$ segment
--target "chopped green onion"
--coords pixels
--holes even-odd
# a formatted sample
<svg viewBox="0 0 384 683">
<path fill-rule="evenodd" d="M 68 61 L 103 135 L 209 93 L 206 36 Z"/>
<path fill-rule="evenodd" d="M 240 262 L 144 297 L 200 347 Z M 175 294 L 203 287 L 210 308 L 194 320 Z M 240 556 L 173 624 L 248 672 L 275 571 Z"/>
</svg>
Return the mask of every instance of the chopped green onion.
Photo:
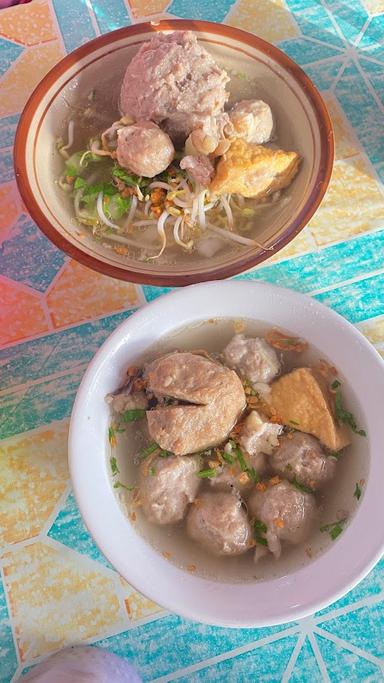
<svg viewBox="0 0 384 683">
<path fill-rule="evenodd" d="M 125 170 L 117 166 L 112 170 L 112 175 L 120 180 L 130 187 L 134 187 L 139 186 L 142 184 L 147 185 L 148 181 L 143 183 L 143 179 L 135 174 L 130 174 Z"/>
<path fill-rule="evenodd" d="M 229 464 L 233 464 L 234 462 L 234 458 L 229 454 L 225 451 L 223 451 L 222 456 L 223 460 Z"/>
<path fill-rule="evenodd" d="M 151 476 L 155 476 L 156 472 L 156 470 L 154 466 L 152 466 L 149 468 L 149 472 Z"/>
<path fill-rule="evenodd" d="M 347 519 L 343 519 L 339 521 L 327 524 L 320 527 L 320 531 L 323 533 L 324 532 L 328 532 L 332 540 L 334 540 L 342 533 L 343 529 L 343 525 Z"/>
<path fill-rule="evenodd" d="M 301 483 L 294 477 L 291 481 L 292 484 L 299 490 L 303 492 L 312 494 L 314 491 L 313 489 Z"/>
<path fill-rule="evenodd" d="M 77 177 L 74 183 L 74 189 L 77 190 L 87 186 L 87 185 L 86 181 L 82 178 L 81 177 Z"/>
<path fill-rule="evenodd" d="M 354 498 L 355 496 L 357 500 L 361 500 L 360 499 L 362 493 L 361 486 L 360 488 L 359 483 L 356 483 L 354 494 Z"/>
<path fill-rule="evenodd" d="M 361 436 L 366 436 L 366 432 L 362 429 L 358 429 L 355 418 L 350 411 L 344 409 L 343 404 L 342 406 L 341 384 L 339 380 L 335 380 L 330 387 L 335 391 L 335 414 L 337 419 L 341 422 L 347 425 L 351 428 L 353 432 Z"/>
<path fill-rule="evenodd" d="M 299 426 L 300 423 L 293 420 L 289 420 L 290 424 L 297 426 Z"/>
<path fill-rule="evenodd" d="M 118 488 L 123 488 L 129 491 L 133 491 L 135 488 L 135 486 L 128 486 L 124 484 L 119 481 L 118 481 L 114 483 L 113 488 L 117 489 Z"/>
<path fill-rule="evenodd" d="M 209 469 L 201 470 L 196 474 L 201 478 L 211 478 L 215 477 L 217 473 L 215 468 L 211 468 Z"/>
<path fill-rule="evenodd" d="M 117 463 L 116 457 L 111 457 L 110 460 L 110 462 L 112 474 L 114 476 L 119 473 L 119 469 Z"/>
<path fill-rule="evenodd" d="M 338 451 L 330 450 L 326 450 L 325 453 L 326 456 L 335 458 L 337 460 L 343 455 L 343 451 L 342 450 Z"/>
<path fill-rule="evenodd" d="M 150 443 L 148 446 L 141 449 L 139 453 L 139 457 L 143 459 L 150 455 L 152 453 L 159 449 L 159 445 L 155 442 Z"/>
<path fill-rule="evenodd" d="M 260 480 L 260 478 L 257 473 L 255 469 L 256 468 L 251 467 L 249 468 L 247 468 L 246 472 L 254 483 L 258 483 Z"/>
<path fill-rule="evenodd" d="M 254 537 L 257 543 L 258 543 L 262 545 L 267 546 L 267 540 L 262 534 L 266 533 L 267 529 L 267 526 L 260 520 L 255 520 L 253 525 L 254 529 Z"/>
<path fill-rule="evenodd" d="M 171 456 L 172 454 L 171 452 L 163 449 L 160 449 L 159 453 L 158 455 L 163 458 L 166 458 Z"/>
<path fill-rule="evenodd" d="M 242 451 L 239 446 L 236 445 L 234 449 L 234 453 L 240 465 L 242 471 L 247 471 L 248 467 L 245 460 L 244 455 Z"/>
<path fill-rule="evenodd" d="M 141 419 L 145 416 L 147 410 L 143 409 L 132 409 L 125 411 L 121 416 L 122 422 L 130 422 L 135 421 Z"/>
</svg>

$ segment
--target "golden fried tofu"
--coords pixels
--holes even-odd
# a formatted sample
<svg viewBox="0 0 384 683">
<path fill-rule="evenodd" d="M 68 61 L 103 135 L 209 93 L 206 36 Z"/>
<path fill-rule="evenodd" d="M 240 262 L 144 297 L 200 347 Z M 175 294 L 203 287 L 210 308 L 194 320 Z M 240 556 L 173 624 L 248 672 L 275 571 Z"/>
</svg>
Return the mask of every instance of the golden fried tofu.
<svg viewBox="0 0 384 683">
<path fill-rule="evenodd" d="M 286 187 L 291 183 L 299 168 L 300 158 L 296 152 L 286 152 L 282 150 L 275 150 L 259 145 L 248 143 L 241 139 L 237 139 L 231 145 L 229 149 L 220 159 L 216 168 L 216 173 L 209 187 L 210 194 L 236 193 L 245 197 L 261 199 L 269 194 Z"/>
<path fill-rule="evenodd" d="M 336 452 L 351 443 L 346 427 L 338 423 L 334 416 L 334 408 L 330 392 L 327 383 L 310 368 L 301 367 L 294 370 L 276 380 L 271 386 L 271 392 L 268 401 L 283 424 L 293 427 L 297 430 L 311 434 L 319 439 L 323 445 Z"/>
</svg>

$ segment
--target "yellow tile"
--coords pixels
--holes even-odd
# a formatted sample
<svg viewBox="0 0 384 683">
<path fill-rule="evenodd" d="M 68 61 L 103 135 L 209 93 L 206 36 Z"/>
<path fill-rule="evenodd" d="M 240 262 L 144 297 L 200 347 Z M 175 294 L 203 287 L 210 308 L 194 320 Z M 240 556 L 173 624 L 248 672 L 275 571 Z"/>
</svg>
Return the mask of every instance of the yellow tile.
<svg viewBox="0 0 384 683">
<path fill-rule="evenodd" d="M 314 251 L 316 247 L 313 242 L 313 238 L 309 229 L 306 227 L 288 244 L 274 255 L 269 258 L 267 262 L 263 262 L 259 267 L 287 258 L 289 258 Z"/>
<path fill-rule="evenodd" d="M 362 2 L 368 12 L 372 15 L 384 13 L 384 0 L 362 0 Z"/>
<path fill-rule="evenodd" d="M 56 40 L 40 46 L 27 49 L 12 65 L 0 80 L 0 89 L 1 93 L 0 104 L 0 116 L 3 117 L 13 113 L 21 111 L 34 88 L 43 77 L 63 56 L 60 44 Z"/>
<path fill-rule="evenodd" d="M 66 421 L 52 428 L 3 441 L 0 450 L 0 544 L 12 543 L 33 537 L 39 533 L 54 511 L 55 507 L 66 488 L 68 483 L 67 450 L 67 436 L 68 426 Z"/>
<path fill-rule="evenodd" d="M 5 554 L 3 558 L 4 576 L 19 653 L 22 661 L 43 655 L 89 638 L 94 638 L 108 630 L 118 631 L 126 628 L 128 622 L 122 606 L 116 594 L 114 579 L 96 568 L 92 563 L 73 553 L 63 546 L 52 547 L 42 542 L 37 542 L 13 552 Z"/>
<path fill-rule="evenodd" d="M 358 156 L 347 160 L 339 161 L 335 163 L 330 184 L 322 204 L 309 224 L 315 240 L 318 245 L 324 245 L 372 230 L 381 226 L 383 218 L 383 197 L 367 163 Z"/>
<path fill-rule="evenodd" d="M 75 261 L 70 261 L 60 275 L 47 295 L 47 302 L 52 315 L 53 325 L 57 327 L 87 319 L 137 305 L 138 301 L 138 295 L 136 287 L 132 284 L 110 278 L 84 267 Z"/>
<path fill-rule="evenodd" d="M 335 158 L 339 160 L 346 159 L 359 153 L 360 151 L 358 143 L 354 132 L 351 126 L 347 120 L 337 100 L 332 94 L 327 92 L 322 94 L 324 100 L 330 115 L 334 129 L 335 143 Z"/>
<path fill-rule="evenodd" d="M 32 45 L 50 40 L 57 37 L 47 0 L 34 0 L 34 2 L 22 8 L 9 8 L 8 11 L 0 14 L 0 35 L 25 45 Z"/>
<path fill-rule="evenodd" d="M 163 13 L 169 4 L 169 0 L 129 0 L 129 4 L 131 8 L 133 14 L 135 18 L 140 17 L 144 17 L 153 15 L 157 15 Z"/>
<path fill-rule="evenodd" d="M 283 0 L 257 0 L 257 3 L 250 0 L 239 0 L 233 7 L 226 18 L 225 23 L 254 33 L 260 37 L 272 43 L 297 37 L 300 33 L 298 28 L 290 13 L 287 9 Z"/>
<path fill-rule="evenodd" d="M 384 342 L 384 318 L 380 318 L 380 319 L 368 321 L 358 326 L 361 332 L 374 344 Z"/>
<path fill-rule="evenodd" d="M 129 619 L 132 621 L 136 621 L 154 615 L 158 615 L 162 610 L 162 608 L 143 595 L 136 591 L 122 578 L 120 579 L 123 589 L 124 600 Z"/>
</svg>

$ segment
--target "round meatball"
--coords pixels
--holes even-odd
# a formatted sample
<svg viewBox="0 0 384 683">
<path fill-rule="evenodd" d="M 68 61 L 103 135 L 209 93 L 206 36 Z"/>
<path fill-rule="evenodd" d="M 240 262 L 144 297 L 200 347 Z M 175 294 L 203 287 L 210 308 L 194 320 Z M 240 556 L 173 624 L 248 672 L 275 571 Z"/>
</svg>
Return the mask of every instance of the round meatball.
<svg viewBox="0 0 384 683">
<path fill-rule="evenodd" d="M 140 465 L 139 482 L 140 497 L 144 513 L 149 521 L 159 524 L 171 524 L 183 520 L 188 504 L 194 500 L 201 482 L 197 475 L 200 465 L 198 457 L 180 456 L 158 457 L 149 463 L 145 461 Z"/>
<path fill-rule="evenodd" d="M 119 129 L 117 133 L 117 160 L 119 165 L 140 176 L 152 177 L 164 171 L 173 160 L 175 152 L 173 144 L 169 136 L 155 124 L 149 121 L 142 121 L 135 124 Z"/>
<path fill-rule="evenodd" d="M 334 476 L 336 465 L 336 460 L 326 455 L 319 441 L 311 435 L 298 432 L 286 435 L 281 438 L 279 447 L 275 450 L 269 461 L 272 468 L 275 472 L 291 481 L 294 480 L 309 487 L 314 490 L 321 488 L 326 483 Z"/>
<path fill-rule="evenodd" d="M 233 136 L 243 138 L 247 143 L 262 144 L 268 142 L 272 135 L 274 125 L 271 108 L 263 100 L 242 100 L 235 105 L 229 114 L 230 121 L 234 130 Z"/>
<path fill-rule="evenodd" d="M 305 540 L 313 524 L 316 513 L 316 503 L 313 495 L 300 490 L 288 481 L 283 481 L 275 485 L 269 486 L 264 490 L 255 490 L 251 495 L 248 501 L 248 510 L 251 516 L 265 525 L 267 530 L 265 536 L 270 551 L 278 558 L 281 553 L 281 541 L 297 544 Z"/>
<path fill-rule="evenodd" d="M 252 544 L 252 536 L 249 521 L 240 501 L 234 494 L 222 492 L 212 493 L 202 493 L 189 510 L 186 521 L 187 534 L 194 540 L 199 543 L 212 553 L 219 556 L 237 555 L 247 552 Z"/>
<path fill-rule="evenodd" d="M 247 338 L 241 334 L 236 334 L 224 350 L 224 356 L 228 365 L 239 370 L 239 372 L 251 382 L 256 383 L 260 382 L 265 383 L 271 382 L 278 373 L 280 368 L 280 364 L 276 353 L 272 347 L 262 338 Z"/>
</svg>

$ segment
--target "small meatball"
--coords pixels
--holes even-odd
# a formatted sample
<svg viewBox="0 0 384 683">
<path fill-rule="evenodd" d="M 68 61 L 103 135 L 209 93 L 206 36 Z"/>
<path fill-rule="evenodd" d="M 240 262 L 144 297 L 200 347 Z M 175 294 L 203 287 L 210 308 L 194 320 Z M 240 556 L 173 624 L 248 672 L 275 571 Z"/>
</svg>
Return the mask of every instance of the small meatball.
<svg viewBox="0 0 384 683">
<path fill-rule="evenodd" d="M 334 475 L 336 466 L 336 461 L 333 457 L 328 457 L 324 452 L 319 441 L 315 438 L 307 434 L 296 432 L 295 433 L 286 435 L 281 438 L 279 447 L 275 451 L 269 461 L 272 468 L 275 472 L 291 481 L 295 479 L 300 483 L 314 490 L 318 489 L 331 480 Z"/>
<path fill-rule="evenodd" d="M 239 438 L 239 443 L 246 452 L 254 456 L 261 454 L 271 455 L 273 451 L 279 444 L 278 437 L 281 433 L 283 429 L 282 425 L 271 423 L 261 417 L 257 411 L 253 410 L 247 417 L 242 427 Z"/>
<path fill-rule="evenodd" d="M 236 369 L 246 378 L 253 383 L 270 383 L 278 373 L 280 368 L 280 364 L 276 353 L 266 341 L 260 338 L 247 338 L 243 335 L 237 334 L 233 338 L 224 350 L 224 356 L 227 364 Z"/>
<path fill-rule="evenodd" d="M 142 121 L 132 125 L 122 128 L 117 131 L 117 162 L 124 168 L 140 176 L 152 177 L 164 171 L 173 160 L 175 152 L 173 144 L 169 136 L 155 124 L 149 121 Z"/>
<path fill-rule="evenodd" d="M 270 551 L 278 558 L 281 553 L 281 540 L 293 544 L 298 544 L 305 540 L 313 524 L 316 513 L 316 503 L 313 495 L 303 492 L 287 481 L 283 481 L 275 485 L 270 485 L 265 491 L 255 490 L 248 500 L 248 511 L 252 517 L 264 523 L 268 529 L 265 536 Z"/>
<path fill-rule="evenodd" d="M 188 171 L 193 180 L 204 187 L 208 186 L 214 174 L 214 168 L 211 161 L 207 156 L 201 155 L 191 156 L 193 155 L 186 155 L 180 162 L 180 168 Z"/>
<path fill-rule="evenodd" d="M 187 153 L 200 153 L 205 155 L 209 154 L 215 157 L 224 154 L 229 148 L 231 143 L 226 136 L 233 130 L 227 113 L 222 113 L 217 116 L 208 116 L 196 122 L 195 126 L 187 140 L 185 145 Z"/>
<path fill-rule="evenodd" d="M 142 409 L 146 410 L 148 406 L 148 398 L 144 392 L 126 393 L 122 392 L 117 394 L 111 394 L 107 396 L 107 400 L 114 412 L 120 414 L 126 412 L 127 410 Z"/>
<path fill-rule="evenodd" d="M 236 104 L 230 112 L 229 117 L 234 130 L 234 137 L 240 137 L 249 143 L 262 144 L 268 142 L 271 138 L 274 125 L 271 108 L 263 100 L 242 100 Z"/>
<path fill-rule="evenodd" d="M 239 499 L 232 493 L 217 492 L 219 493 L 202 493 L 189 510 L 186 521 L 187 534 L 194 540 L 199 543 L 212 553 L 219 556 L 237 555 L 247 552 L 251 546 L 252 542 L 251 528 L 244 510 Z"/>
<path fill-rule="evenodd" d="M 140 498 L 144 513 L 149 521 L 159 524 L 170 524 L 175 523 L 183 519 L 188 505 L 195 499 L 201 481 L 197 475 L 200 467 L 199 457 L 185 457 L 171 456 L 163 458 L 159 456 L 148 462 L 144 461 L 140 466 L 139 481 Z"/>
</svg>

